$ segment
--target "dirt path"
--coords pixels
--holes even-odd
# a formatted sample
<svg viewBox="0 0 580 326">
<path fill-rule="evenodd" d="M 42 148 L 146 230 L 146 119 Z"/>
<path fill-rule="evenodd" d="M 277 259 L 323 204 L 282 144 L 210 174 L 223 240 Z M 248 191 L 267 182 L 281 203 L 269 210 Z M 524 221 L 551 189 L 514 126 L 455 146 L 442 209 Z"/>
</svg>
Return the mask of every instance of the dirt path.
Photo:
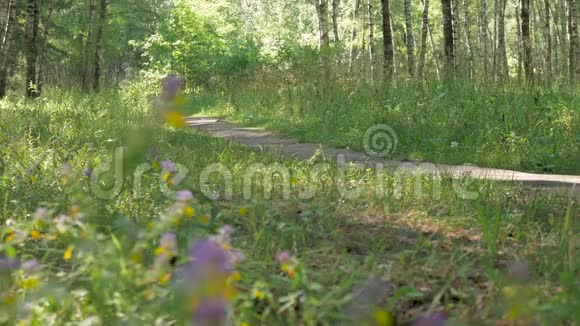
<svg viewBox="0 0 580 326">
<path fill-rule="evenodd" d="M 518 182 L 524 185 L 548 190 L 564 192 L 577 199 L 580 199 L 580 176 L 566 175 L 535 174 L 501 169 L 483 168 L 472 166 L 433 165 L 429 164 L 375 159 L 361 152 L 348 149 L 338 149 L 314 143 L 299 143 L 298 141 L 257 128 L 242 128 L 227 122 L 213 118 L 199 117 L 188 118 L 188 125 L 195 128 L 206 132 L 213 136 L 237 142 L 259 151 L 267 151 L 304 159 L 308 159 L 320 152 L 328 159 L 336 161 L 340 158 L 346 163 L 358 163 L 373 167 L 382 164 L 385 168 L 415 170 L 421 165 L 421 169 L 427 173 L 438 173 L 458 178 L 468 176 L 473 178 L 500 181 Z"/>
</svg>

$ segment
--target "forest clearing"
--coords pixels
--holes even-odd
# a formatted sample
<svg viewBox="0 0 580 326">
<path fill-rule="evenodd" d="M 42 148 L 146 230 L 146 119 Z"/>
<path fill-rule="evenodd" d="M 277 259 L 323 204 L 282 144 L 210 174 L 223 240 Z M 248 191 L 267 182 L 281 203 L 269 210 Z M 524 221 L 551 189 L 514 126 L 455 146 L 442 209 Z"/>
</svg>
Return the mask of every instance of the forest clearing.
<svg viewBox="0 0 580 326">
<path fill-rule="evenodd" d="M 580 185 L 580 41 L 578 30 L 580 3 L 575 0 L 299 0 L 0 0 L 0 325 L 383 325 L 577 325 L 580 321 L 579 211 Z"/>
</svg>

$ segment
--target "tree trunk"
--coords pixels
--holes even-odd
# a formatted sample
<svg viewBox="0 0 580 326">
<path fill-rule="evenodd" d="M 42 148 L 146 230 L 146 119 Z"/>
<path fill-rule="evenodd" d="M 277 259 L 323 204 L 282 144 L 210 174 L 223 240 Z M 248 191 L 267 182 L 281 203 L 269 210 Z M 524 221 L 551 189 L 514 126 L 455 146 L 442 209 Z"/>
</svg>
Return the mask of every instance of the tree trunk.
<svg viewBox="0 0 580 326">
<path fill-rule="evenodd" d="M 552 43 L 551 34 L 550 15 L 551 17 L 550 11 L 550 7 L 549 0 L 544 0 L 545 9 L 544 10 L 544 25 L 545 51 L 546 72 L 545 77 L 547 82 L 550 82 L 552 78 Z"/>
<path fill-rule="evenodd" d="M 505 12 L 506 8 L 507 0 L 499 0 L 498 16 L 497 27 L 497 47 L 496 51 L 497 63 L 497 74 L 498 80 L 502 81 L 506 81 L 508 75 L 506 43 L 505 38 Z"/>
<path fill-rule="evenodd" d="M 82 75 L 82 90 L 86 93 L 89 89 L 89 82 L 90 60 L 90 47 L 92 38 L 93 30 L 93 20 L 95 9 L 95 5 L 94 0 L 89 0 L 88 24 L 87 28 L 87 32 L 86 43 L 84 47 L 84 57 Z"/>
<path fill-rule="evenodd" d="M 468 4 L 467 0 L 463 0 L 464 22 L 464 31 L 466 44 L 466 48 L 468 57 L 468 73 L 471 80 L 474 78 L 474 58 L 472 44 L 472 38 L 470 28 L 469 13 L 468 8 Z"/>
<path fill-rule="evenodd" d="M 106 20 L 107 0 L 100 0 L 100 13 L 99 28 L 97 32 L 96 46 L 95 55 L 95 66 L 93 84 L 93 90 L 98 93 L 100 89 L 100 84 L 101 70 L 100 65 L 102 49 L 102 44 L 105 24 Z"/>
<path fill-rule="evenodd" d="M 488 26 L 489 24 L 487 14 L 487 0 L 482 0 L 481 22 L 480 35 L 481 45 L 482 49 L 481 56 L 483 68 L 483 74 L 484 80 L 487 80 L 489 73 L 489 51 Z"/>
<path fill-rule="evenodd" d="M 411 0 L 404 0 L 404 7 L 406 27 L 406 41 L 407 53 L 408 71 L 411 78 L 415 78 L 415 69 L 414 46 L 414 40 L 412 26 Z"/>
<path fill-rule="evenodd" d="M 383 45 L 384 55 L 384 75 L 387 80 L 392 79 L 394 70 L 394 58 L 393 45 L 391 23 L 391 16 L 390 11 L 389 0 L 381 0 L 382 14 Z"/>
<path fill-rule="evenodd" d="M 26 96 L 29 98 L 37 98 L 39 95 L 36 89 L 37 85 L 36 66 L 38 54 L 38 39 L 39 9 L 39 5 L 38 0 L 28 0 L 27 6 L 26 41 L 26 61 L 27 65 L 26 78 Z"/>
<path fill-rule="evenodd" d="M 527 83 L 533 83 L 532 51 L 532 43 L 530 35 L 530 0 L 521 0 L 521 12 L 522 34 L 523 56 L 523 62 L 525 75 Z"/>
<path fill-rule="evenodd" d="M 451 0 L 441 0 L 442 4 L 443 21 L 444 46 L 446 63 L 446 74 L 450 77 L 455 70 L 455 50 L 454 39 L 453 22 L 453 18 Z"/>
<path fill-rule="evenodd" d="M 10 14 L 10 2 L 5 0 L 0 0 L 0 52 L 6 40 L 5 35 L 7 31 L 8 26 L 8 22 Z"/>
<path fill-rule="evenodd" d="M 370 67 L 371 81 L 373 81 L 375 77 L 374 66 L 374 55 L 375 51 L 374 46 L 374 23 L 373 19 L 374 15 L 373 0 L 368 0 L 368 18 L 369 40 L 369 47 L 368 45 L 369 55 Z"/>
<path fill-rule="evenodd" d="M 578 46 L 578 31 L 576 11 L 576 5 L 574 0 L 568 0 L 568 22 L 569 44 L 569 77 L 572 82 L 580 81 L 580 52 Z"/>
<path fill-rule="evenodd" d="M 522 61 L 523 57 L 522 52 L 522 39 L 521 34 L 522 28 L 521 30 L 520 14 L 521 10 L 520 7 L 520 3 L 518 3 L 516 7 L 515 18 L 516 16 L 516 27 L 517 31 L 516 34 L 517 54 L 518 64 L 517 71 L 517 75 L 518 81 L 521 81 L 522 77 L 523 62 Z"/>
<path fill-rule="evenodd" d="M 352 73 L 354 61 L 357 54 L 356 53 L 355 41 L 357 36 L 357 28 L 356 30 L 357 19 L 359 14 L 360 0 L 355 0 L 354 8 L 352 14 L 351 40 L 350 44 L 349 57 L 349 74 L 351 74 Z"/>
<path fill-rule="evenodd" d="M 44 34 L 42 40 L 42 45 L 40 51 L 40 58 L 38 68 L 38 93 L 41 94 L 45 79 L 46 69 L 46 65 L 47 49 L 49 44 L 48 39 L 51 26 L 51 20 L 53 12 L 53 2 L 50 0 L 48 0 L 49 6 L 45 23 L 44 24 Z"/>
<path fill-rule="evenodd" d="M 17 9 L 16 0 L 10 0 L 7 6 L 3 6 L 2 10 L 6 10 L 6 12 L 2 11 L 1 14 L 4 18 L 3 18 L 1 27 L 2 31 L 2 35 L 0 47 L 0 99 L 4 98 L 6 94 L 7 83 L 9 69 L 14 58 L 14 52 L 15 30 L 17 27 Z"/>
<path fill-rule="evenodd" d="M 424 78 L 424 71 L 426 54 L 427 46 L 427 35 L 429 27 L 429 0 L 424 0 L 423 9 L 422 21 L 421 42 L 421 46 L 419 59 L 418 76 L 419 80 Z"/>
<path fill-rule="evenodd" d="M 552 8 L 549 1 L 547 1 L 549 6 L 549 10 L 554 14 L 551 15 L 553 24 L 553 31 L 554 49 L 554 60 L 552 72 L 552 77 L 559 77 L 559 51 L 561 44 L 559 28 L 559 17 L 560 15 L 557 10 L 555 12 Z M 557 6 L 554 7 L 557 8 Z"/>
<path fill-rule="evenodd" d="M 459 10 L 459 0 L 450 0 L 451 4 L 451 11 L 452 9 L 451 17 L 453 28 L 453 45 L 454 61 L 454 65 L 455 69 L 461 67 L 460 62 L 460 54 L 459 50 L 461 35 L 460 37 Z"/>
<path fill-rule="evenodd" d="M 340 0 L 333 0 L 332 5 L 332 21 L 333 25 L 334 41 L 337 45 L 340 42 L 338 26 L 338 18 L 339 10 Z"/>
<path fill-rule="evenodd" d="M 328 4 L 327 0 L 316 0 L 315 6 L 316 5 L 317 12 L 319 25 L 320 47 L 321 49 L 328 48 L 330 43 L 329 39 L 328 26 Z"/>
</svg>

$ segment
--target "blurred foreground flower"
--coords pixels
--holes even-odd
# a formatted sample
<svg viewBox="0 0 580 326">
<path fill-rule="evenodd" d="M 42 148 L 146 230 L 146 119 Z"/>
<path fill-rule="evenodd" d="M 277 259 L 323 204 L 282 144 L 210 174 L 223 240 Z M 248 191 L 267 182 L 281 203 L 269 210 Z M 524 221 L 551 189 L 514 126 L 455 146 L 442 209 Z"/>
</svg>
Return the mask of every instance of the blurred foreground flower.
<svg viewBox="0 0 580 326">
<path fill-rule="evenodd" d="M 386 301 L 389 297 L 392 291 L 390 283 L 378 278 L 369 279 L 364 286 L 356 291 L 354 294 L 353 304 L 349 307 L 348 312 L 352 320 L 359 322 L 362 325 L 368 325 L 391 326 L 395 325 L 395 319 L 392 313 L 386 307 Z"/>
<path fill-rule="evenodd" d="M 448 318 L 448 317 L 445 313 L 439 312 L 437 313 L 431 314 L 418 317 L 413 323 L 412 325 L 415 326 L 442 326 L 446 325 Z"/>
<path fill-rule="evenodd" d="M 281 266 L 280 267 L 281 271 L 287 274 L 292 279 L 295 275 L 296 267 L 296 263 L 292 256 L 290 255 L 288 251 L 280 251 L 282 252 L 278 252 L 276 257 Z"/>
<path fill-rule="evenodd" d="M 189 255 L 192 261 L 183 270 L 184 281 L 188 290 L 188 299 L 192 315 L 192 324 L 205 326 L 222 325 L 226 324 L 229 307 L 229 301 L 233 299 L 237 293 L 234 284 L 241 278 L 240 273 L 234 270 L 235 266 L 243 257 L 238 251 L 231 248 L 230 243 L 230 236 L 233 230 L 229 225 L 220 229 L 219 234 L 197 242 L 190 250 Z M 229 245 L 224 248 L 224 244 Z M 235 252 L 239 254 L 231 254 Z"/>
</svg>

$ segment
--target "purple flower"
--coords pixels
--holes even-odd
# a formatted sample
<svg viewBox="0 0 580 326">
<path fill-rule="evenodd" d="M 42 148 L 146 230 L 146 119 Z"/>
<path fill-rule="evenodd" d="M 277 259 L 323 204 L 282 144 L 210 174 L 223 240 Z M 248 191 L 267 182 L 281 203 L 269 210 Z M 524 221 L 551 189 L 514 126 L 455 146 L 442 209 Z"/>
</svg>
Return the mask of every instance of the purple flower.
<svg viewBox="0 0 580 326">
<path fill-rule="evenodd" d="M 508 264 L 507 271 L 508 276 L 514 280 L 518 282 L 527 282 L 531 277 L 531 272 L 529 267 L 527 263 L 519 261 L 513 261 Z"/>
<path fill-rule="evenodd" d="M 177 196 L 176 197 L 178 201 L 182 202 L 186 202 L 192 200 L 193 200 L 193 195 L 191 191 L 187 190 L 182 190 L 177 192 Z"/>
<path fill-rule="evenodd" d="M 189 254 L 193 261 L 186 267 L 185 272 L 186 276 L 196 278 L 207 276 L 213 273 L 220 273 L 225 274 L 230 273 L 232 269 L 228 255 L 220 245 L 208 240 L 201 240 L 192 247 Z"/>
<path fill-rule="evenodd" d="M 445 313 L 441 312 L 438 312 L 433 314 L 421 316 L 416 319 L 413 323 L 412 325 L 415 326 L 442 326 L 446 325 L 448 318 L 448 317 Z"/>
<path fill-rule="evenodd" d="M 174 74 L 169 74 L 163 81 L 163 95 L 162 93 L 163 98 L 168 100 L 173 99 L 181 88 L 183 83 L 181 78 Z"/>
<path fill-rule="evenodd" d="M 40 264 L 36 259 L 32 259 L 23 263 L 22 267 L 24 270 L 25 271 L 30 273 L 36 271 L 40 269 Z"/>
<path fill-rule="evenodd" d="M 169 250 L 176 250 L 177 246 L 177 239 L 175 234 L 169 232 L 162 235 L 160 242 L 161 247 L 162 247 Z"/>
<path fill-rule="evenodd" d="M 291 257 L 288 251 L 281 251 L 277 253 L 276 257 L 279 262 L 280 263 L 282 264 L 290 260 L 291 258 Z"/>
<path fill-rule="evenodd" d="M 63 163 L 59 171 L 59 175 L 63 177 L 67 177 L 71 175 L 72 175 L 72 168 L 69 162 L 64 162 L 66 163 Z"/>
<path fill-rule="evenodd" d="M 163 161 L 162 164 L 163 169 L 167 172 L 175 172 L 176 170 L 175 166 L 174 165 L 172 161 L 166 160 L 167 161 Z"/>
<path fill-rule="evenodd" d="M 85 177 L 90 178 L 93 170 L 89 167 L 90 168 L 85 168 L 82 173 Z"/>
<path fill-rule="evenodd" d="M 228 305 L 225 299 L 219 298 L 215 298 L 217 299 L 205 300 L 199 304 L 194 311 L 192 318 L 192 325 L 201 326 L 211 326 L 224 325 L 226 320 L 227 312 Z"/>
<path fill-rule="evenodd" d="M 0 273 L 4 273 L 7 272 L 9 273 L 19 268 L 20 266 L 20 262 L 18 259 L 6 257 L 4 254 L 0 254 Z"/>
</svg>

